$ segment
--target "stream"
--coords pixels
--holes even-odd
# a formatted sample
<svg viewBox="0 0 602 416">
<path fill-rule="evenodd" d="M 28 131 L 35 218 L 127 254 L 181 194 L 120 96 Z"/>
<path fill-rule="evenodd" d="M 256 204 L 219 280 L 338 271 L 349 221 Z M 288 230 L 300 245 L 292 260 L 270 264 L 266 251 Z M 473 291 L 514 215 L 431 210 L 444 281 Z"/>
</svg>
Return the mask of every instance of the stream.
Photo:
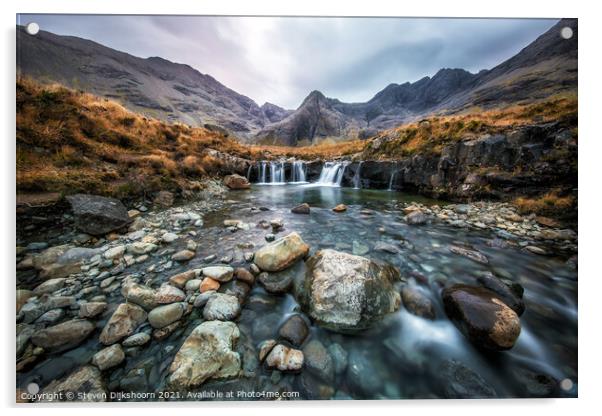
<svg viewBox="0 0 602 416">
<path fill-rule="evenodd" d="M 291 315 L 302 311 L 292 294 L 276 295 L 267 293 L 258 282 L 253 286 L 235 322 L 242 333 L 238 344 L 244 376 L 233 380 L 205 382 L 198 390 L 297 392 L 300 399 L 392 399 L 461 397 L 463 391 L 492 391 L 496 397 L 575 397 L 577 393 L 577 271 L 567 266 L 565 257 L 552 255 L 542 256 L 514 247 L 497 247 L 487 243 L 495 237 L 494 231 L 452 227 L 443 223 L 414 226 L 403 222 L 403 203 L 416 202 L 427 205 L 443 203 L 418 196 L 384 190 L 356 189 L 315 184 L 254 185 L 250 191 L 228 192 L 223 209 L 203 215 L 203 225 L 192 238 L 198 245 L 195 258 L 151 277 L 154 287 L 176 273 L 204 265 L 206 256 L 231 257 L 232 267 L 244 265 L 244 253 L 265 245 L 266 230 L 254 225 L 264 220 L 282 219 L 285 227 L 275 238 L 296 230 L 311 248 L 310 255 L 320 249 L 330 248 L 388 262 L 400 270 L 402 278 L 432 300 L 436 319 L 430 320 L 410 314 L 403 306 L 371 329 L 355 335 L 342 335 L 311 325 L 309 340 L 318 340 L 326 347 L 337 370 L 334 380 L 327 380 L 315 372 L 288 373 L 268 370 L 258 362 L 256 349 L 261 342 L 278 336 L 278 329 Z M 514 348 L 503 352 L 485 352 L 474 347 L 445 315 L 440 294 L 443 287 L 457 283 L 476 284 L 477 277 L 489 271 L 523 286 L 526 309 L 520 319 L 522 330 Z M 129 355 L 122 365 L 102 373 L 110 391 L 158 391 L 165 388 L 168 367 L 186 337 L 202 319 L 197 311 L 193 311 L 178 330 L 162 341 L 153 341 Z M 25 371 L 17 373 L 17 385 L 22 387 L 33 381 L 43 386 L 87 362 L 101 347 L 97 335 L 111 315 L 105 313 L 97 322 L 97 332 L 74 349 L 45 356 Z M 482 264 L 450 252 L 448 246 L 458 244 L 471 246 L 488 257 L 490 264 Z M 228 219 L 245 221 L 251 228 L 234 232 L 224 227 L 223 222 Z M 293 274 L 297 280 L 305 274 L 305 263 L 300 262 L 282 273 Z M 290 208 L 304 202 L 312 206 L 310 215 L 292 214 Z M 130 266 L 125 273 L 144 275 L 149 263 Z M 396 245 L 398 253 L 374 250 L 378 242 Z M 121 302 L 123 297 L 117 291 L 107 295 L 108 304 Z M 332 170 L 320 182 L 337 182 L 337 170 Z M 331 208 L 342 203 L 349 207 L 345 213 L 334 213 Z M 305 182 L 305 173 L 295 169 L 295 182 Z M 280 184 L 283 179 L 277 172 L 273 181 Z"/>
</svg>

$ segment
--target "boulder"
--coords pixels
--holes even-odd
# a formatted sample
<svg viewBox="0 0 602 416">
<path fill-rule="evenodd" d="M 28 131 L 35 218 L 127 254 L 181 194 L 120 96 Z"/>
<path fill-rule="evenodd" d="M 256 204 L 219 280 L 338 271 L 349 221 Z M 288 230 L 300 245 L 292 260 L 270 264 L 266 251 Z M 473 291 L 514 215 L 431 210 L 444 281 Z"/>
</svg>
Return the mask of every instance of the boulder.
<svg viewBox="0 0 602 416">
<path fill-rule="evenodd" d="M 263 285 L 266 291 L 273 294 L 280 294 L 287 293 L 290 289 L 292 285 L 294 276 L 286 271 L 287 272 L 271 273 L 263 272 L 259 274 L 258 279 L 261 285 Z"/>
<path fill-rule="evenodd" d="M 291 209 L 291 212 L 297 214 L 309 214 L 310 212 L 310 208 L 309 204 L 306 203 L 302 203 L 302 204 L 296 206 Z"/>
<path fill-rule="evenodd" d="M 250 189 L 250 184 L 248 180 L 244 177 L 237 174 L 230 175 L 226 175 L 223 181 L 224 183 L 229 189 L 236 190 Z"/>
<path fill-rule="evenodd" d="M 174 275 L 169 278 L 169 283 L 179 288 L 184 288 L 187 282 L 192 279 L 196 277 L 196 271 L 194 270 L 189 270 L 184 272 Z"/>
<path fill-rule="evenodd" d="M 62 288 L 65 284 L 66 278 L 53 278 L 55 279 L 50 279 L 37 286 L 33 291 L 34 294 L 38 296 L 47 293 L 51 293 Z"/>
<path fill-rule="evenodd" d="M 210 321 L 202 323 L 195 328 L 184 342 L 174 359 L 169 370 L 168 384 L 175 389 L 189 389 L 200 385 L 209 379 L 221 379 L 237 376 L 240 370 L 241 362 L 239 354 L 233 350 L 240 334 L 237 326 L 233 322 Z"/>
<path fill-rule="evenodd" d="M 273 242 L 259 249 L 254 255 L 254 263 L 262 270 L 270 272 L 275 272 L 283 270 L 289 267 L 299 260 L 305 257 L 308 253 L 310 248 L 301 238 L 296 232 L 292 233 Z"/>
<path fill-rule="evenodd" d="M 524 290 L 520 284 L 516 283 L 509 285 L 491 273 L 478 276 L 477 281 L 486 288 L 496 293 L 504 303 L 516 312 L 519 317 L 524 313 L 525 308 L 525 304 L 522 298 Z"/>
<path fill-rule="evenodd" d="M 87 338 L 95 330 L 95 325 L 88 320 L 78 319 L 74 319 L 37 331 L 32 335 L 31 340 L 33 344 L 42 348 L 55 351 L 68 349 L 77 346 Z"/>
<path fill-rule="evenodd" d="M 103 329 L 99 338 L 100 342 L 106 345 L 110 345 L 134 333 L 137 327 L 145 321 L 147 317 L 147 313 L 140 307 L 136 305 L 128 303 L 122 303 L 117 308 Z"/>
<path fill-rule="evenodd" d="M 195 252 L 190 250 L 182 250 L 173 254 L 171 258 L 172 260 L 180 262 L 183 262 L 191 260 L 195 256 Z"/>
<path fill-rule="evenodd" d="M 333 360 L 329 352 L 323 344 L 318 339 L 313 339 L 307 343 L 302 350 L 303 352 L 305 365 L 308 370 L 322 380 L 329 383 L 334 383 L 335 369 Z"/>
<path fill-rule="evenodd" d="M 157 291 L 155 295 L 155 299 L 157 304 L 167 304 L 184 301 L 186 298 L 186 294 L 180 289 L 171 285 L 167 284 L 163 284 Z"/>
<path fill-rule="evenodd" d="M 235 278 L 240 281 L 244 282 L 251 286 L 253 285 L 255 280 L 255 276 L 249 271 L 242 267 L 239 267 L 235 269 L 234 274 Z"/>
<path fill-rule="evenodd" d="M 223 283 L 230 281 L 233 277 L 234 269 L 228 266 L 209 266 L 211 267 L 206 267 L 202 269 L 202 274 L 218 282 Z"/>
<path fill-rule="evenodd" d="M 151 338 L 149 334 L 145 332 L 140 332 L 130 336 L 124 340 L 123 339 L 122 345 L 127 348 L 132 347 L 140 346 L 144 345 L 149 342 Z"/>
<path fill-rule="evenodd" d="M 153 289 L 147 286 L 137 283 L 132 282 L 124 286 L 122 290 L 122 294 L 127 302 L 132 302 L 142 307 L 147 311 L 152 309 L 156 307 L 158 303 L 156 298 L 158 293 Z"/>
<path fill-rule="evenodd" d="M 497 294 L 485 288 L 458 284 L 442 290 L 442 298 L 446 314 L 470 341 L 479 347 L 491 350 L 506 350 L 512 348 L 521 331 L 521 325 L 518 315 L 500 299 Z"/>
<path fill-rule="evenodd" d="M 299 315 L 293 315 L 282 325 L 279 331 L 279 335 L 284 339 L 292 343 L 293 345 L 300 346 L 304 341 L 307 337 L 309 333 L 309 329 L 307 324 L 303 318 Z"/>
<path fill-rule="evenodd" d="M 300 371 L 303 366 L 304 360 L 303 352 L 302 351 L 287 347 L 281 344 L 278 344 L 271 349 L 265 360 L 266 364 L 269 368 L 275 368 L 281 371 L 288 371 L 295 372 Z"/>
<path fill-rule="evenodd" d="M 397 310 L 400 305 L 400 295 L 392 285 L 401 278 L 398 271 L 392 265 L 376 262 L 366 258 L 328 249 L 319 251 L 305 262 L 307 269 L 304 280 L 295 290 L 298 299 L 310 317 L 323 327 L 340 332 L 356 332 L 370 327 L 386 315 Z"/>
<path fill-rule="evenodd" d="M 174 322 L 179 320 L 184 314 L 187 308 L 187 303 L 179 302 L 181 303 L 174 303 L 166 305 L 159 306 L 150 311 L 148 315 L 148 320 L 153 328 L 162 328 Z"/>
<path fill-rule="evenodd" d="M 115 344 L 101 350 L 94 355 L 92 359 L 92 364 L 98 367 L 101 371 L 114 367 L 118 365 L 125 360 L 125 355 L 121 345 Z"/>
<path fill-rule="evenodd" d="M 336 206 L 331 210 L 338 213 L 345 212 L 347 210 L 347 206 L 344 204 L 340 204 Z"/>
<path fill-rule="evenodd" d="M 95 317 L 99 315 L 106 310 L 107 306 L 107 302 L 87 302 L 80 305 L 79 314 L 79 318 L 90 318 Z"/>
<path fill-rule="evenodd" d="M 427 216 L 421 211 L 419 210 L 415 210 L 406 215 L 405 219 L 408 224 L 413 225 L 421 225 L 426 223 L 427 221 Z"/>
<path fill-rule="evenodd" d="M 76 194 L 66 197 L 72 207 L 75 218 L 75 223 L 76 227 L 87 234 L 96 235 L 103 235 L 109 232 L 120 229 L 129 224 L 132 220 L 129 216 L 126 208 L 119 200 L 95 195 L 80 194 Z"/>
<path fill-rule="evenodd" d="M 401 291 L 401 295 L 404 306 L 409 312 L 417 316 L 432 320 L 435 318 L 435 309 L 430 299 L 417 288 L 409 286 L 405 286 Z"/>
<path fill-rule="evenodd" d="M 100 402 L 107 401 L 108 391 L 102 379 L 100 370 L 93 366 L 88 365 L 80 368 L 61 380 L 54 380 L 41 391 L 41 401 L 53 401 L 57 400 L 72 401 L 71 394 L 77 394 L 76 398 L 80 401 Z"/>
<path fill-rule="evenodd" d="M 204 293 L 210 291 L 217 291 L 220 287 L 220 283 L 217 281 L 209 277 L 205 277 L 201 282 L 199 289 L 200 293 Z"/>
<path fill-rule="evenodd" d="M 240 305 L 238 299 L 234 296 L 221 293 L 216 293 L 208 299 L 203 311 L 203 318 L 209 321 L 214 320 L 229 321 L 234 319 L 240 314 Z"/>
<path fill-rule="evenodd" d="M 439 370 L 441 379 L 444 380 L 443 388 L 444 396 L 451 399 L 468 399 L 491 398 L 497 397 L 495 390 L 478 374 L 458 361 L 454 360 L 447 360 L 440 366 Z"/>
</svg>

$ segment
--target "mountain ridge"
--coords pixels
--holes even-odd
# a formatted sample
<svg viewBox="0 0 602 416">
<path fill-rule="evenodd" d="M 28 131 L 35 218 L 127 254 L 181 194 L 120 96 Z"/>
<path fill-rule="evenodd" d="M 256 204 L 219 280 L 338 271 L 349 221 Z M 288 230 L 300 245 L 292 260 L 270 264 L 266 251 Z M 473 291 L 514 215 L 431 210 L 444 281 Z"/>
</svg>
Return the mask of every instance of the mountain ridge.
<svg viewBox="0 0 602 416">
<path fill-rule="evenodd" d="M 433 114 L 449 114 L 477 106 L 486 108 L 542 98 L 568 90 L 577 90 L 577 19 L 563 19 L 514 56 L 491 69 L 472 73 L 460 68 L 442 68 L 431 77 L 426 76 L 412 83 L 391 83 L 363 103 L 346 103 L 315 90 L 309 93 L 296 110 L 288 110 L 267 102 L 262 105 L 222 84 L 210 75 L 201 73 L 187 64 L 175 63 L 160 57 L 139 58 L 107 47 L 93 41 L 70 36 L 60 36 L 45 31 L 30 37 L 20 26 L 17 31 L 19 74 L 61 83 L 119 101 L 131 110 L 166 121 L 177 121 L 195 126 L 218 125 L 228 130 L 243 141 L 292 146 L 315 143 L 326 138 L 368 138 L 383 130 Z M 574 34 L 570 40 L 560 38 L 560 28 L 570 26 Z"/>
</svg>

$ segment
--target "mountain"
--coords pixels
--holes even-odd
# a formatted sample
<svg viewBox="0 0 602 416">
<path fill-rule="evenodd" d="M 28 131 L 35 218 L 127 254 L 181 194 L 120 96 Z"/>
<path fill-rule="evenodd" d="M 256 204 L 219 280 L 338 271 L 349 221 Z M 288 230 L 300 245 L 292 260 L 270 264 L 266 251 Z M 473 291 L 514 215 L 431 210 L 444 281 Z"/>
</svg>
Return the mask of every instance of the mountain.
<svg viewBox="0 0 602 416">
<path fill-rule="evenodd" d="M 43 30 L 34 36 L 27 34 L 23 27 L 17 27 L 17 58 L 18 75 L 31 77 L 42 82 L 55 82 L 118 101 L 131 110 L 166 121 L 178 121 L 195 126 L 215 124 L 225 128 L 241 138 L 249 137 L 269 123 L 277 122 L 288 115 L 289 111 L 269 103 L 259 106 L 251 99 L 228 88 L 209 75 L 203 74 L 187 65 L 174 63 L 158 57 L 141 58 L 109 48 L 89 40 L 68 36 L 60 36 Z"/>
<path fill-rule="evenodd" d="M 413 83 L 391 84 L 378 93 L 367 103 L 344 103 L 328 97 L 317 91 L 312 92 L 294 112 L 280 121 L 264 127 L 257 135 L 256 140 L 261 143 L 293 145 L 300 143 L 314 142 L 327 137 L 369 137 L 382 130 L 432 114 L 450 114 L 474 107 L 488 108 L 528 101 L 534 101 L 567 91 L 576 92 L 577 82 L 577 19 L 563 19 L 516 55 L 492 69 L 473 74 L 462 69 L 441 69 L 432 77 L 425 77 Z M 573 30 L 573 37 L 567 40 L 560 36 L 561 29 L 567 26 Z"/>
<path fill-rule="evenodd" d="M 366 103 L 345 103 L 316 91 L 311 92 L 295 111 L 287 110 L 270 103 L 259 106 L 251 99 L 228 88 L 210 76 L 199 72 L 187 65 L 174 63 L 158 57 L 144 59 L 111 49 L 89 40 L 40 31 L 36 36 L 29 36 L 21 26 L 17 31 L 18 73 L 45 82 L 55 82 L 116 100 L 131 110 L 166 121 L 177 121 L 196 126 L 220 125 L 240 139 L 269 144 L 296 145 L 314 143 L 328 137 L 341 138 L 366 138 L 386 129 L 435 114 L 453 114 L 467 109 L 490 108 L 522 102 L 536 101 L 563 92 L 577 92 L 577 19 L 563 19 L 516 55 L 492 69 L 473 74 L 462 69 L 441 69 L 433 77 L 425 77 L 413 83 L 390 84 Z M 573 37 L 567 40 L 559 35 L 565 25 L 573 29 Z"/>
</svg>

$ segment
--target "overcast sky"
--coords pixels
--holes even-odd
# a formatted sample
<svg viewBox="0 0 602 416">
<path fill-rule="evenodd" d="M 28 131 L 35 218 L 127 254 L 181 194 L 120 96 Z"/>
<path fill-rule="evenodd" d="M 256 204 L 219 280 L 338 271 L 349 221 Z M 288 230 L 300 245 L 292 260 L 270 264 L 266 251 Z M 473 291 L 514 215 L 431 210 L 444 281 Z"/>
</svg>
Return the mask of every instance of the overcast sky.
<svg viewBox="0 0 602 416">
<path fill-rule="evenodd" d="M 463 68 L 472 72 L 491 68 L 517 53 L 556 23 L 554 19 L 445 19 L 403 18 L 338 18 L 147 16 L 22 15 L 19 24 L 35 21 L 42 29 L 58 34 L 82 37 L 140 57 L 159 56 L 175 62 L 188 64 L 201 72 L 209 74 L 230 88 L 253 99 L 260 105 L 267 101 L 291 109 L 297 108 L 308 93 L 315 89 L 346 102 L 365 102 L 390 83 L 413 82 L 425 76 L 432 76 L 441 68 Z"/>
</svg>

